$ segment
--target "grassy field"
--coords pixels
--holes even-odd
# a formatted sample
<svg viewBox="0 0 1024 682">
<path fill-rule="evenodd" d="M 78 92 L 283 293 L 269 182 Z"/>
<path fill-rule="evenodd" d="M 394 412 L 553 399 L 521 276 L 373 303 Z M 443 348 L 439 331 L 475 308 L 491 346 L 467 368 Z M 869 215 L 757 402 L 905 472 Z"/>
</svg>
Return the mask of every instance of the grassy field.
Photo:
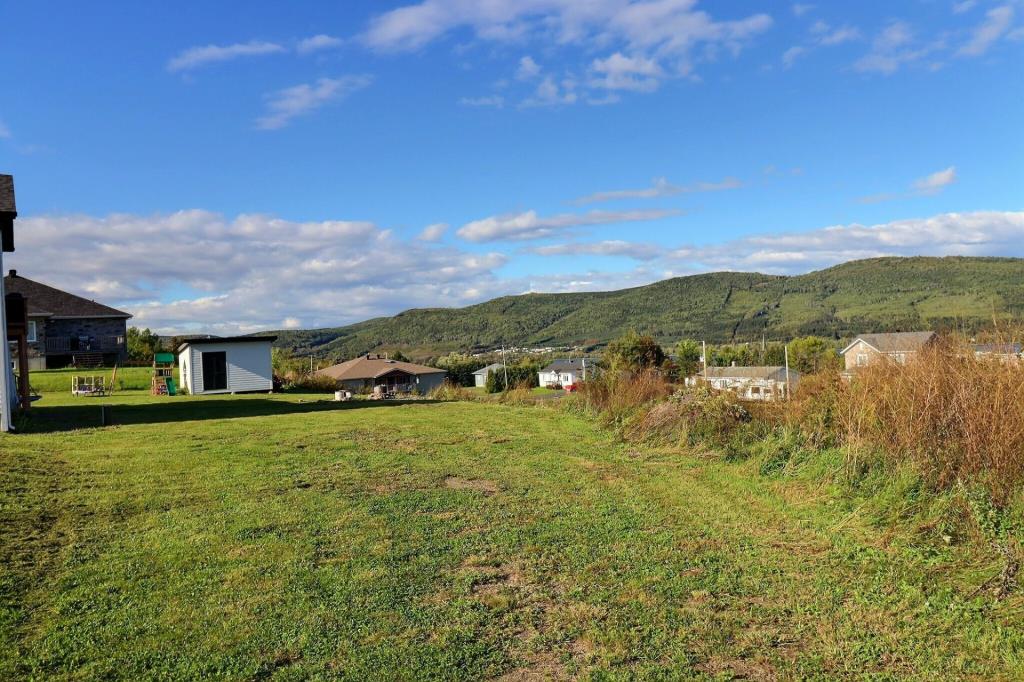
<svg viewBox="0 0 1024 682">
<path fill-rule="evenodd" d="M 124 392 L 108 400 L 44 396 L 19 435 L 0 438 L 0 679 L 309 679 L 634 679 L 848 677 L 879 679 L 1018 679 L 1024 675 L 1024 604 L 1018 595 L 999 602 L 974 590 L 991 567 L 963 548 L 919 544 L 909 536 L 872 527 L 858 513 L 857 503 L 829 488 L 764 478 L 749 465 L 623 445 L 592 424 L 550 407 L 515 407 L 475 403 L 336 403 L 305 395 L 159 398 Z M 113 427 L 97 428 L 100 402 L 112 404 Z"/>
</svg>

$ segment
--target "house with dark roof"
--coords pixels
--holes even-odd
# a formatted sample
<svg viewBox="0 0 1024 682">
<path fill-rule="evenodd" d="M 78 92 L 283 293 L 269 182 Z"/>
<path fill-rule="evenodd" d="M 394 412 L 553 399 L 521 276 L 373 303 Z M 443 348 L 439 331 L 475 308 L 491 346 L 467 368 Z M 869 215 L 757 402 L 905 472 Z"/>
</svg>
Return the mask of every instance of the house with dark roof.
<svg viewBox="0 0 1024 682">
<path fill-rule="evenodd" d="M 127 322 L 131 315 L 95 301 L 27 278 L 12 270 L 4 279 L 4 291 L 23 295 L 27 311 L 27 341 L 30 369 L 60 368 L 71 365 L 82 366 L 112 365 L 126 360 L 126 342 Z"/>
<path fill-rule="evenodd" d="M 357 392 L 396 393 L 416 393 L 426 394 L 443 384 L 447 375 L 446 370 L 390 359 L 385 355 L 367 354 L 356 358 L 318 371 L 317 375 L 333 379 L 339 388 Z"/>
<path fill-rule="evenodd" d="M 686 384 L 690 386 L 705 383 L 715 389 L 733 391 L 741 400 L 770 401 L 785 399 L 791 390 L 795 389 L 801 377 L 800 373 L 782 366 L 731 366 L 727 367 L 709 367 L 698 375 L 686 378 Z"/>
<path fill-rule="evenodd" d="M 865 334 L 858 336 L 839 353 L 845 360 L 845 373 L 851 373 L 860 368 L 868 367 L 883 362 L 892 362 L 898 364 L 905 364 L 928 345 L 934 342 L 937 336 L 932 330 L 921 332 L 908 332 Z"/>
<path fill-rule="evenodd" d="M 572 386 L 588 378 L 592 378 L 597 371 L 597 362 L 591 358 L 574 358 L 572 359 L 556 359 L 540 370 L 538 374 L 538 381 L 540 387 Z"/>
</svg>

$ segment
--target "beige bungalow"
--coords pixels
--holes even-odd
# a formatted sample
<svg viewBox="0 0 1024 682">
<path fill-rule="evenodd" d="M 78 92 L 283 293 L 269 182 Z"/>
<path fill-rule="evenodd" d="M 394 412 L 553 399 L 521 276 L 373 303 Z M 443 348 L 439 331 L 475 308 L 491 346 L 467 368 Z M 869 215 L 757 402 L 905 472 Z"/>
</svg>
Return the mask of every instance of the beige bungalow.
<svg viewBox="0 0 1024 682">
<path fill-rule="evenodd" d="M 357 358 L 319 370 L 316 374 L 334 379 L 339 388 L 357 392 L 400 393 L 427 393 L 443 384 L 447 375 L 446 370 L 390 359 L 383 355 L 367 354 Z"/>
<path fill-rule="evenodd" d="M 851 373 L 860 368 L 868 367 L 886 361 L 904 365 L 921 350 L 937 338 L 936 332 L 930 331 L 922 332 L 907 332 L 866 334 L 858 336 L 839 353 L 845 360 L 845 373 Z"/>
</svg>

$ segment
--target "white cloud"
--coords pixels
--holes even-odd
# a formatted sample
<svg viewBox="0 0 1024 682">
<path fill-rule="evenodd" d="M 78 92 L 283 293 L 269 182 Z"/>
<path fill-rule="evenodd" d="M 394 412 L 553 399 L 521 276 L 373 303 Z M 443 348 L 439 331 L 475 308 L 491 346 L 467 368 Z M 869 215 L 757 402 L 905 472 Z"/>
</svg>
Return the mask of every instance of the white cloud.
<svg viewBox="0 0 1024 682">
<path fill-rule="evenodd" d="M 500 95 L 492 95 L 473 98 L 469 97 L 464 97 L 459 100 L 460 104 L 465 106 L 503 108 L 505 102 L 504 97 Z"/>
<path fill-rule="evenodd" d="M 984 21 L 975 28 L 969 41 L 956 52 L 956 56 L 967 57 L 976 57 L 982 55 L 1009 30 L 1013 20 L 1014 12 L 1010 5 L 1005 5 L 988 10 Z"/>
<path fill-rule="evenodd" d="M 595 80 L 594 88 L 650 91 L 656 87 L 656 79 L 668 75 L 691 76 L 694 61 L 712 61 L 724 52 L 734 56 L 773 24 L 771 17 L 762 13 L 731 20 L 715 20 L 708 12 L 696 9 L 696 0 L 595 0 L 587 3 L 576 0 L 491 0 L 483 3 L 464 0 L 425 0 L 376 15 L 360 39 L 373 49 L 385 51 L 413 51 L 456 31 L 469 31 L 479 41 L 579 47 L 587 56 L 601 49 L 612 53 L 590 65 L 610 69 Z M 577 100 L 576 93 L 559 94 L 552 91 L 556 80 L 550 79 L 542 92 L 528 99 L 527 106 L 547 105 Z M 518 75 L 523 80 L 542 75 L 532 56 L 520 59 Z M 634 70 L 622 70 L 625 59 L 633 60 Z M 584 66 L 572 70 L 583 73 Z M 597 102 L 601 97 L 586 97 Z"/>
<path fill-rule="evenodd" d="M 343 43 L 342 39 L 324 34 L 319 34 L 302 40 L 296 45 L 296 50 L 300 55 L 304 55 L 323 50 L 339 48 Z"/>
<path fill-rule="evenodd" d="M 799 273 L 855 259 L 888 256 L 935 256 L 956 255 L 979 256 L 1024 256 L 1024 212 L 979 211 L 966 213 L 947 213 L 925 218 L 916 218 L 866 226 L 859 223 L 831 226 L 808 232 L 759 235 L 710 246 L 678 248 L 669 254 L 663 263 L 667 269 L 674 263 L 685 267 L 688 271 L 731 270 L 754 270 L 771 273 Z"/>
<path fill-rule="evenodd" d="M 287 126 L 294 118 L 310 112 L 328 103 L 342 98 L 353 92 L 369 85 L 372 80 L 368 75 L 347 75 L 337 78 L 321 78 L 311 84 L 302 84 L 276 91 L 266 96 L 267 104 L 265 113 L 256 120 L 255 127 L 261 130 L 275 130 Z"/>
<path fill-rule="evenodd" d="M 806 48 L 799 46 L 794 46 L 787 49 L 782 56 L 782 61 L 785 68 L 791 68 L 796 61 L 807 52 Z"/>
<path fill-rule="evenodd" d="M 492 216 L 465 224 L 457 232 L 458 236 L 470 241 L 480 242 L 537 239 L 551 236 L 559 232 L 577 227 L 618 223 L 655 220 L 679 214 L 678 211 L 663 210 L 603 211 L 592 211 L 582 214 L 562 214 L 541 218 L 533 209 L 521 213 Z"/>
<path fill-rule="evenodd" d="M 576 242 L 561 244 L 533 247 L 527 250 L 528 252 L 545 256 L 572 256 L 585 255 L 618 256 L 644 261 L 653 260 L 665 254 L 665 248 L 655 244 L 640 243 L 617 240 L 607 240 L 599 242 L 587 243 Z"/>
<path fill-rule="evenodd" d="M 524 100 L 520 106 L 525 108 L 536 107 L 548 107 L 575 103 L 578 97 L 575 91 L 575 82 L 571 79 L 564 79 L 558 84 L 552 76 L 546 76 L 538 85 L 533 95 Z"/>
<path fill-rule="evenodd" d="M 242 57 L 257 56 L 281 53 L 286 51 L 284 47 L 273 42 L 251 41 L 246 43 L 240 43 L 224 46 L 214 45 L 198 46 L 186 49 L 170 60 L 167 65 L 168 71 L 175 72 L 193 69 L 206 64 L 232 60 Z"/>
<path fill-rule="evenodd" d="M 955 182 L 957 178 L 954 165 L 942 170 L 938 171 L 918 180 L 914 182 L 914 187 L 918 192 L 926 194 L 934 194 L 939 192 L 947 186 Z"/>
<path fill-rule="evenodd" d="M 848 25 L 844 25 L 834 30 L 822 35 L 818 41 L 820 45 L 827 46 L 833 46 L 860 39 L 861 35 L 859 29 Z"/>
<path fill-rule="evenodd" d="M 727 177 L 719 182 L 700 182 L 690 185 L 674 185 L 663 177 L 655 179 L 651 187 L 639 189 L 632 189 L 605 191 L 599 192 L 576 199 L 573 203 L 584 204 L 625 199 L 646 199 L 701 192 L 709 192 L 735 189 L 742 186 L 742 182 L 734 177 Z"/>
<path fill-rule="evenodd" d="M 658 88 L 660 78 L 664 75 L 662 69 L 658 63 L 653 60 L 638 56 L 627 57 L 619 51 L 604 59 L 595 59 L 591 65 L 591 69 L 596 75 L 591 80 L 591 86 L 608 90 L 626 90 L 644 92 L 651 92 Z"/>
<path fill-rule="evenodd" d="M 957 178 L 955 166 L 951 166 L 945 169 L 937 171 L 915 181 L 912 185 L 911 191 L 900 193 L 889 192 L 866 196 L 859 199 L 860 203 L 869 204 L 921 196 L 936 195 L 948 186 L 956 182 Z"/>
<path fill-rule="evenodd" d="M 869 52 L 854 63 L 853 68 L 858 71 L 866 73 L 879 73 L 890 76 L 903 66 L 917 61 L 940 47 L 940 42 L 923 45 L 917 44 L 913 30 L 906 22 L 892 21 L 883 28 L 875 38 Z"/>
<path fill-rule="evenodd" d="M 977 4 L 976 0 L 962 0 L 964 1 L 954 3 L 952 8 L 953 14 L 960 14 L 965 13 L 971 10 Z"/>
<path fill-rule="evenodd" d="M 811 4 L 793 4 L 791 7 L 793 14 L 799 17 L 813 10 L 815 6 Z"/>
<path fill-rule="evenodd" d="M 541 71 L 541 67 L 529 56 L 525 56 L 520 59 L 516 74 L 516 78 L 519 80 L 529 80 L 539 75 Z"/>
<path fill-rule="evenodd" d="M 281 328 L 286 329 L 298 329 L 302 327 L 301 320 L 295 317 L 286 317 L 281 323 Z"/>
<path fill-rule="evenodd" d="M 426 226 L 417 237 L 420 241 L 433 242 L 440 240 L 447 230 L 449 226 L 447 223 L 436 223 Z"/>
<path fill-rule="evenodd" d="M 311 326 L 335 325 L 393 313 L 412 306 L 461 305 L 516 289 L 495 278 L 493 271 L 507 262 L 507 257 L 496 253 L 472 253 L 460 249 L 400 240 L 390 231 L 364 221 L 295 222 L 264 215 L 242 215 L 232 218 L 208 211 L 192 210 L 160 215 L 114 214 L 100 218 L 81 215 L 23 217 L 18 252 L 11 254 L 10 264 L 26 276 L 97 299 L 136 314 L 132 323 L 165 332 L 184 331 L 234 332 L 293 326 L 289 319 Z M 73 270 L 52 256 L 52 244 L 60 242 L 82 260 Z M 165 291 L 180 291 L 172 301 L 160 295 Z"/>
</svg>

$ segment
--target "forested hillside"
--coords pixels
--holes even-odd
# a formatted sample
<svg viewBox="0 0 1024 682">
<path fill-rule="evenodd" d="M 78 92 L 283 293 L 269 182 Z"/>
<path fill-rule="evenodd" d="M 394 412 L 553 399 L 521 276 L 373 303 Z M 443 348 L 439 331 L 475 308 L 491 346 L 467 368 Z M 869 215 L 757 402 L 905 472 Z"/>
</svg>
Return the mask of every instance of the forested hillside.
<svg viewBox="0 0 1024 682">
<path fill-rule="evenodd" d="M 860 332 L 958 328 L 972 329 L 990 325 L 994 317 L 1024 319 L 1024 259 L 945 257 L 863 259 L 799 276 L 777 276 L 754 273 L 722 272 L 675 278 L 640 287 L 610 292 L 511 295 L 464 308 L 415 309 L 338 328 L 277 331 L 279 346 L 301 353 L 341 359 L 379 348 L 398 349 L 419 356 L 508 345 L 599 346 L 631 329 L 651 334 L 664 344 L 693 337 L 717 343 L 783 339 L 812 334 L 842 339 Z"/>
</svg>

